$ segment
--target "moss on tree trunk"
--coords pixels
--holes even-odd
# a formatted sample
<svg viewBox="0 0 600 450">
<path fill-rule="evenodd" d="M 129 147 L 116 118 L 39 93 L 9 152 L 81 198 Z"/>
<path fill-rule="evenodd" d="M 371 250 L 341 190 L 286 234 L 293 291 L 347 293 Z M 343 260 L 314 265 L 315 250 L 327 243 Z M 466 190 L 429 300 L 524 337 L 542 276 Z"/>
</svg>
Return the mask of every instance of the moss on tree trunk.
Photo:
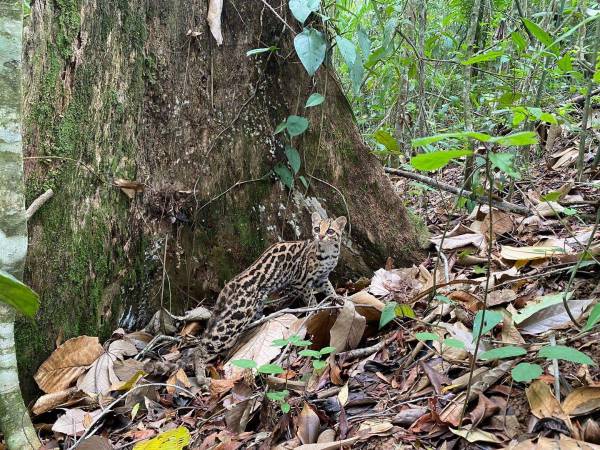
<svg viewBox="0 0 600 450">
<path fill-rule="evenodd" d="M 309 208 L 318 205 L 331 215 L 349 214 L 352 230 L 336 275 L 341 279 L 369 273 L 391 255 L 398 264 L 410 264 L 421 256 L 418 235 L 378 163 L 361 140 L 349 106 L 332 71 L 322 66 L 314 80 L 309 78 L 292 51 L 290 31 L 258 0 L 225 2 L 222 19 L 224 46 L 217 47 L 206 25 L 206 0 L 182 0 L 169 2 L 112 0 L 98 2 L 55 0 L 33 6 L 27 51 L 28 71 L 27 149 L 30 157 L 51 156 L 50 160 L 34 159 L 26 162 L 29 202 L 49 186 L 57 194 L 35 217 L 30 227 L 32 244 L 27 267 L 28 280 L 42 296 L 43 308 L 37 321 L 19 323 L 21 367 L 29 377 L 52 347 L 57 335 L 108 333 L 119 319 L 125 326 L 139 326 L 157 307 L 161 281 L 159 268 L 165 239 L 168 233 L 166 304 L 178 310 L 214 296 L 225 282 L 259 255 L 266 246 L 280 239 L 297 239 L 309 236 Z M 305 115 L 310 121 L 309 131 L 292 142 L 302 156 L 301 174 L 311 183 L 307 191 L 299 184 L 293 194 L 269 173 L 276 163 L 284 160 L 282 134 L 274 135 L 275 126 L 290 114 Z M 143 182 L 145 190 L 132 201 L 112 185 L 116 177 Z M 327 97 L 321 106 L 304 110 L 303 105 L 313 91 Z M 247 50 L 276 44 L 280 51 L 247 58 Z M 295 26 L 287 9 L 272 1 L 284 19 Z"/>
</svg>

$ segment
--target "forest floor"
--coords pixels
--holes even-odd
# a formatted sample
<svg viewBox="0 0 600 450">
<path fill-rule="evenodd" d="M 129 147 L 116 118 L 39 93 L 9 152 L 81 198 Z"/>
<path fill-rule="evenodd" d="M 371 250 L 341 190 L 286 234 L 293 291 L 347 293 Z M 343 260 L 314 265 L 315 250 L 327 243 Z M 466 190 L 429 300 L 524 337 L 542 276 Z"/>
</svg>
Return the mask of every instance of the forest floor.
<svg viewBox="0 0 600 450">
<path fill-rule="evenodd" d="M 345 299 L 342 305 L 320 304 L 314 307 L 282 310 L 259 322 L 230 357 L 215 364 L 210 392 L 203 391 L 183 368 L 189 367 L 190 352 L 203 310 L 199 308 L 182 317 L 165 315 L 165 333 L 153 322 L 145 330 L 129 333 L 118 329 L 102 347 L 96 338 L 82 336 L 62 343 L 38 371 L 35 379 L 45 393 L 32 408 L 47 448 L 112 449 L 178 449 L 295 448 L 317 450 L 343 448 L 580 448 L 600 448 L 600 335 L 599 280 L 600 235 L 596 213 L 600 198 L 600 182 L 576 182 L 575 160 L 579 141 L 566 132 L 557 132 L 545 153 L 551 157 L 522 171 L 523 178 L 514 183 L 497 179 L 502 200 L 526 207 L 531 213 L 521 215 L 477 204 L 470 214 L 455 206 L 457 197 L 404 178 L 391 178 L 410 208 L 427 222 L 434 248 L 430 258 L 410 268 L 395 269 L 392 259 L 369 279 L 350 280 L 337 290 Z M 454 167 L 437 174 L 438 180 L 455 185 L 463 174 Z"/>
</svg>

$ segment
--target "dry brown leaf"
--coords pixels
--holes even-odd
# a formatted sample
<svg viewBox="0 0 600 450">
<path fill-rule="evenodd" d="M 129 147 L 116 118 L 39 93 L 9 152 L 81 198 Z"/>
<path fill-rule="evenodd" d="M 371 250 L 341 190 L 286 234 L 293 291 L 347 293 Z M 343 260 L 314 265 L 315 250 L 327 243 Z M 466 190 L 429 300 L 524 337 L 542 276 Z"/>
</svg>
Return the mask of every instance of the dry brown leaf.
<svg viewBox="0 0 600 450">
<path fill-rule="evenodd" d="M 541 437 L 535 443 L 533 438 L 507 446 L 507 450 L 600 450 L 600 445 L 592 444 L 570 438 L 561 434 L 559 439 L 553 439 Z"/>
<path fill-rule="evenodd" d="M 562 329 L 572 327 L 572 321 L 565 308 L 563 303 L 558 303 L 539 310 L 528 318 L 518 324 L 519 331 L 525 334 L 536 335 L 543 333 L 549 330 L 558 329 Z M 580 318 L 584 313 L 588 306 L 596 300 L 591 299 L 581 300 L 568 300 L 569 309 L 575 318 Z"/>
<path fill-rule="evenodd" d="M 92 365 L 88 371 L 77 380 L 77 388 L 89 395 L 94 394 L 108 394 L 111 388 L 113 381 L 117 383 L 120 382 L 114 373 L 113 365 L 114 363 L 112 357 L 107 353 L 103 353 Z"/>
<path fill-rule="evenodd" d="M 349 349 L 353 349 L 357 347 L 363 335 L 366 325 L 366 321 L 365 317 L 356 312 L 354 303 L 350 301 L 345 301 L 330 332 L 330 345 L 336 348 L 336 352 L 339 353 Z"/>
<path fill-rule="evenodd" d="M 316 442 L 318 437 L 320 425 L 320 420 L 318 416 L 310 406 L 305 402 L 302 410 L 298 418 L 298 424 L 297 435 L 302 444 L 312 444 Z"/>
<path fill-rule="evenodd" d="M 354 437 L 352 438 L 325 443 L 305 444 L 298 446 L 291 447 L 297 450 L 338 450 L 344 446 L 349 446 L 359 440 L 359 437 Z"/>
<path fill-rule="evenodd" d="M 144 184 L 136 181 L 131 181 L 118 178 L 113 181 L 114 185 L 120 188 L 130 199 L 134 198 L 136 193 L 144 191 Z"/>
<path fill-rule="evenodd" d="M 243 381 L 238 381 L 234 386 L 230 395 L 225 398 L 222 405 L 226 408 L 225 421 L 229 430 L 237 434 L 244 432 L 254 410 L 260 406 L 259 399 L 255 394 L 254 390 Z"/>
<path fill-rule="evenodd" d="M 587 415 L 600 409 L 600 386 L 588 386 L 575 389 L 574 391 L 570 392 L 563 402 L 562 407 L 563 411 L 570 416 L 576 416 Z"/>
<path fill-rule="evenodd" d="M 448 294 L 448 298 L 457 302 L 462 303 L 465 308 L 472 312 L 476 312 L 483 307 L 483 302 L 477 297 L 469 292 L 456 290 Z"/>
<path fill-rule="evenodd" d="M 38 398 L 32 408 L 33 415 L 39 415 L 63 405 L 67 402 L 74 399 L 80 399 L 85 395 L 79 391 L 77 387 L 72 387 L 65 390 L 59 391 L 44 395 Z"/>
<path fill-rule="evenodd" d="M 363 316 L 370 322 L 379 322 L 381 314 L 385 306 L 383 302 L 367 292 L 368 291 L 359 291 L 348 298 L 355 304 L 356 311 Z"/>
<path fill-rule="evenodd" d="M 328 428 L 321 432 L 317 440 L 317 443 L 330 443 L 334 441 L 335 440 L 335 436 L 336 434 L 334 430 L 330 428 Z"/>
<path fill-rule="evenodd" d="M 462 235 L 454 236 L 446 236 L 443 242 L 442 247 L 443 250 L 450 250 L 464 247 L 469 246 L 473 246 L 481 250 L 484 247 L 485 239 L 483 235 L 479 233 L 467 233 Z M 440 237 L 430 238 L 430 241 L 435 244 L 438 249 L 442 239 L 441 237 Z"/>
<path fill-rule="evenodd" d="M 65 414 L 58 418 L 52 427 L 52 431 L 72 436 L 80 436 L 86 429 L 85 424 L 90 424 L 90 417 L 92 421 L 103 412 L 99 409 L 91 412 L 87 412 L 78 408 L 68 409 Z"/>
<path fill-rule="evenodd" d="M 509 214 L 498 210 L 494 210 L 492 214 L 492 230 L 494 235 L 499 236 L 497 235 L 507 234 L 512 232 L 514 228 L 514 221 L 513 217 Z M 479 232 L 484 235 L 489 235 L 490 221 L 490 216 L 488 213 L 485 217 L 481 224 Z"/>
<path fill-rule="evenodd" d="M 470 429 L 470 425 L 459 429 L 449 428 L 451 432 L 457 435 L 462 437 L 466 440 L 471 443 L 480 442 L 490 442 L 499 444 L 503 441 L 493 434 L 476 428 L 474 429 Z"/>
<path fill-rule="evenodd" d="M 56 349 L 44 363 L 39 368 L 34 377 L 37 384 L 45 393 L 57 392 L 65 389 L 72 385 L 75 380 L 103 353 L 103 348 L 99 343 L 97 337 L 84 336 L 80 336 L 69 340 Z"/>
<path fill-rule="evenodd" d="M 526 389 L 526 394 L 532 414 L 539 419 L 555 417 L 562 420 L 572 431 L 573 429 L 569 416 L 565 414 L 560 404 L 553 394 L 549 386 L 540 380 L 534 380 Z"/>
<path fill-rule="evenodd" d="M 173 374 L 169 378 L 166 383 L 170 385 L 166 387 L 167 392 L 171 394 L 176 394 L 174 393 L 179 390 L 174 386 L 180 386 L 188 389 L 191 388 L 191 384 L 184 370 L 181 368 Z"/>
<path fill-rule="evenodd" d="M 271 362 L 275 357 L 281 353 L 282 349 L 273 345 L 272 342 L 277 339 L 287 339 L 290 335 L 295 334 L 303 338 L 306 332 L 305 328 L 298 330 L 301 321 L 291 314 L 286 314 L 268 321 L 258 328 L 249 340 L 236 351 L 224 366 L 225 378 L 237 378 L 246 370 L 232 365 L 230 361 L 241 359 L 247 359 L 254 360 L 259 366 Z"/>
<path fill-rule="evenodd" d="M 211 33 L 215 39 L 218 45 L 222 45 L 223 39 L 221 29 L 221 17 L 223 4 L 223 0 L 209 0 L 209 4 L 208 8 L 207 19 Z"/>
<path fill-rule="evenodd" d="M 113 447 L 108 438 L 101 436 L 91 436 L 77 445 L 77 450 L 112 450 Z"/>
<path fill-rule="evenodd" d="M 502 289 L 497 291 L 493 291 L 488 294 L 487 301 L 488 307 L 492 307 L 511 302 L 517 298 L 516 294 L 513 290 L 509 289 Z"/>
</svg>

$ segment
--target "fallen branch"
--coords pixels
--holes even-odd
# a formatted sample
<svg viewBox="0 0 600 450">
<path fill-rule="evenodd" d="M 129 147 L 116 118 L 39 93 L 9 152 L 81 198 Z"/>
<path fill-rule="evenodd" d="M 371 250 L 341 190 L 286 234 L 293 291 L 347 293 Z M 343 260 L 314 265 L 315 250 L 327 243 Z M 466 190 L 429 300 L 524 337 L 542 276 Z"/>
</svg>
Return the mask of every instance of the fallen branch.
<svg viewBox="0 0 600 450">
<path fill-rule="evenodd" d="M 472 197 L 473 194 L 472 192 L 449 185 L 435 180 L 429 177 L 406 171 L 399 169 L 385 167 L 384 169 L 386 173 L 392 174 L 411 179 L 442 190 L 457 195 L 461 195 L 465 197 L 471 197 L 479 204 L 487 204 L 488 200 L 480 196 L 476 196 Z M 501 210 L 523 215 L 530 215 L 533 213 L 526 207 L 503 201 L 497 200 L 493 200 L 492 205 Z"/>
<path fill-rule="evenodd" d="M 31 218 L 43 204 L 47 201 L 52 197 L 54 193 L 52 189 L 49 189 L 33 201 L 26 211 L 26 220 L 30 220 Z"/>
</svg>

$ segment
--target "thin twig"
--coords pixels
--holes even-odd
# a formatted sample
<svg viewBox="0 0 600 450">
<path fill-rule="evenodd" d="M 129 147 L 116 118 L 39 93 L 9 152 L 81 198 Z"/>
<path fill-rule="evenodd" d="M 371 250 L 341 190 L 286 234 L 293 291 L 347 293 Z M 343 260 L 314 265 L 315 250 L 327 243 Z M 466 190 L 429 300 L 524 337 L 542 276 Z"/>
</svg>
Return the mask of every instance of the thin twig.
<svg viewBox="0 0 600 450">
<path fill-rule="evenodd" d="M 463 190 L 422 175 L 394 168 L 385 167 L 385 172 L 391 174 L 415 180 L 436 188 L 440 189 L 453 194 L 473 198 L 473 193 L 467 190 Z M 492 206 L 498 209 L 522 215 L 530 215 L 531 211 L 526 207 L 502 201 L 492 199 Z M 475 196 L 473 200 L 480 204 L 487 204 L 488 200 L 481 196 Z"/>
<path fill-rule="evenodd" d="M 52 189 L 49 189 L 41 195 L 32 202 L 26 211 L 26 219 L 29 221 L 41 206 L 45 203 L 52 197 L 54 193 Z"/>
</svg>

